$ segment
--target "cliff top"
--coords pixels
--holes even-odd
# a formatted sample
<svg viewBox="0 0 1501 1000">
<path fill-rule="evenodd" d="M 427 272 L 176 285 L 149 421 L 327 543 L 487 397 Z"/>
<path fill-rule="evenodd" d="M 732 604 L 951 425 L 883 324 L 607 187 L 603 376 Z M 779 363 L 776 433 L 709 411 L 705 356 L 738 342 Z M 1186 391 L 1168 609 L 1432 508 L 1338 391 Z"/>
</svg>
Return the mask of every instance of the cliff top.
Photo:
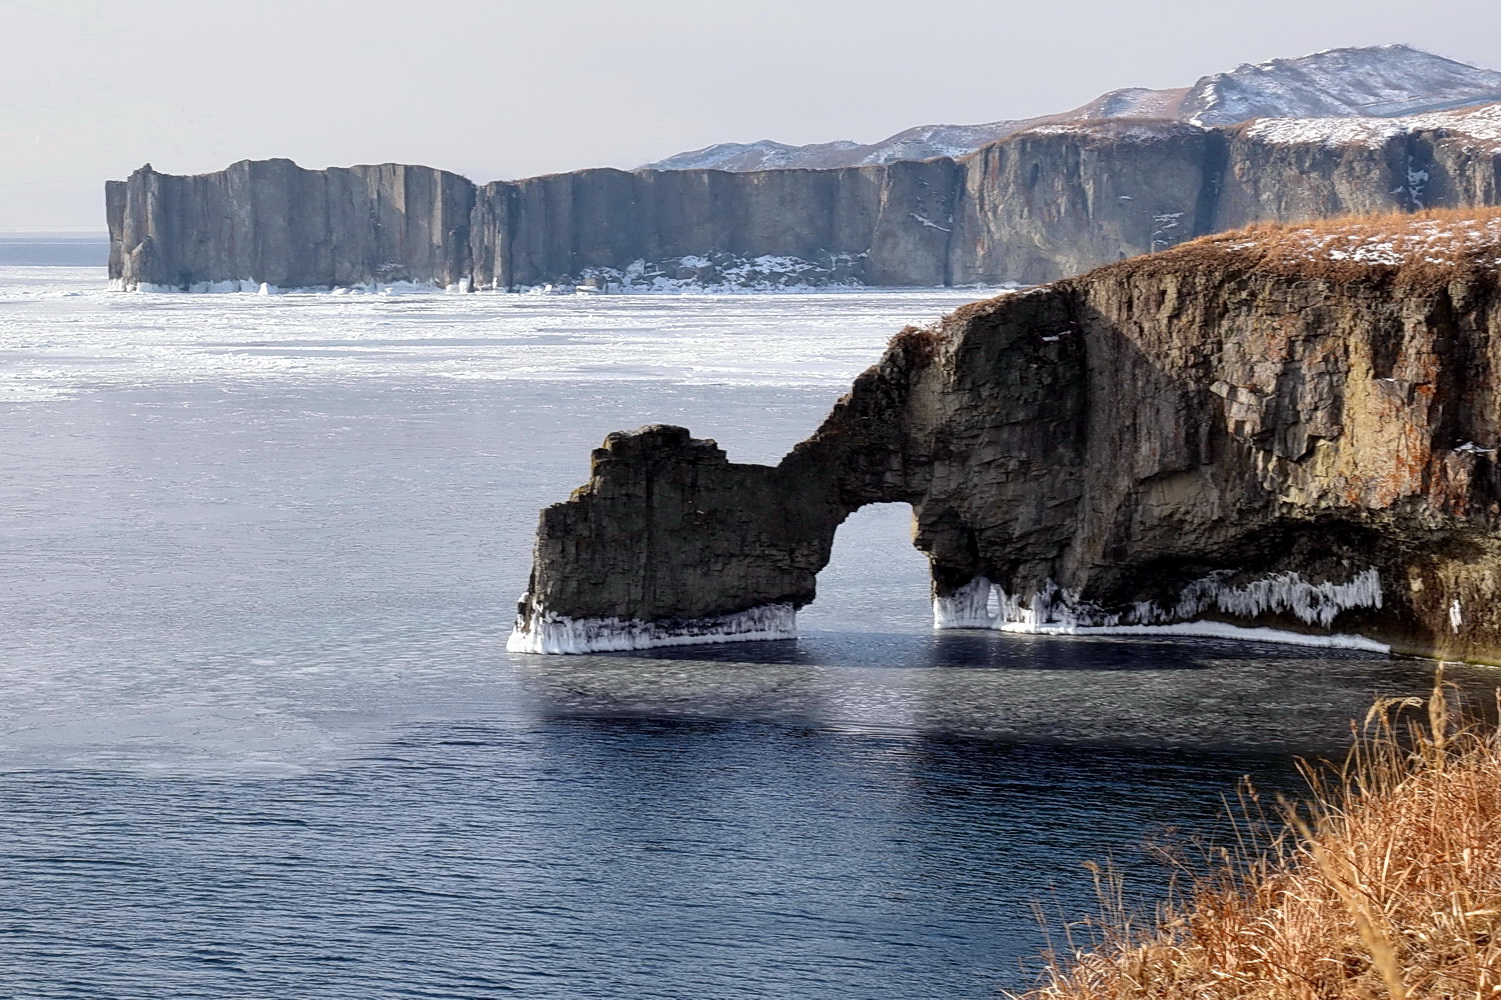
<svg viewBox="0 0 1501 1000">
<path fill-rule="evenodd" d="M 1250 271 L 1311 278 L 1356 279 L 1395 275 L 1414 282 L 1428 284 L 1479 276 L 1494 276 L 1501 267 L 1501 208 L 1431 210 L 1413 214 L 1349 217 L 1286 225 L 1262 224 L 1199 238 L 1162 252 L 1109 265 L 1101 271 L 1128 274 L 1160 274 L 1166 271 Z"/>
</svg>

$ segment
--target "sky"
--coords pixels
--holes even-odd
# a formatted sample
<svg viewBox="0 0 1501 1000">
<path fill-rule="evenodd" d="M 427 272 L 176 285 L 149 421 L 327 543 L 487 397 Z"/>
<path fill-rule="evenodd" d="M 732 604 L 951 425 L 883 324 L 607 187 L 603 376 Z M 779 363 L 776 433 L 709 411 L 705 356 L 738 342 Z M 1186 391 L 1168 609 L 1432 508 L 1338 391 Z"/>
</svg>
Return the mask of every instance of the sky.
<svg viewBox="0 0 1501 1000">
<path fill-rule="evenodd" d="M 1475 65 L 1501 69 L 1501 0 L 1174 0 L 1039 0 L 1030 4 L 975 0 L 740 0 L 493 0 L 485 3 L 364 0 L 0 0 L 0 229 L 103 229 L 103 184 L 148 162 L 165 173 L 205 173 L 245 158 L 289 157 L 308 167 L 391 161 L 430 164 L 484 181 L 598 166 L 629 167 L 717 142 L 769 139 L 798 144 L 843 139 L 870 142 L 916 124 L 982 122 L 1062 111 L 1121 86 L 1176 87 L 1244 63 L 1344 46 L 1403 42 Z"/>
</svg>

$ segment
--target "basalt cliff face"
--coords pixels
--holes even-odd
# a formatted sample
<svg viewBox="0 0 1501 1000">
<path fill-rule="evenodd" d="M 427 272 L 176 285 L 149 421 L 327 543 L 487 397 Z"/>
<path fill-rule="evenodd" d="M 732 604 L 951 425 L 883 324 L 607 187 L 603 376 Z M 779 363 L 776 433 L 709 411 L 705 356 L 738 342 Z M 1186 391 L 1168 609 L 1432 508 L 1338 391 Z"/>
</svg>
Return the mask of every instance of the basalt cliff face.
<svg viewBox="0 0 1501 1000">
<path fill-rule="evenodd" d="M 239 286 L 349 286 L 378 281 L 407 281 L 448 285 L 469 280 L 471 270 L 468 237 L 475 205 L 475 187 L 461 176 L 425 167 L 388 164 L 308 171 L 287 160 L 242 161 L 218 173 L 190 176 L 166 175 L 143 166 L 125 182 L 110 182 L 106 189 L 107 218 L 111 235 L 110 278 L 127 288 L 240 290 Z"/>
<path fill-rule="evenodd" d="M 911 503 L 916 546 L 930 557 L 937 625 L 1018 629 L 1143 628 L 1209 621 L 1298 632 L 1312 641 L 1375 642 L 1399 652 L 1501 663 L 1501 216 L 1236 232 L 961 309 L 932 330 L 907 329 L 837 404 L 821 428 L 774 467 L 730 464 L 713 442 L 694 440 L 684 428 L 657 426 L 607 438 L 586 487 L 542 513 L 531 585 L 520 606 L 512 650 L 558 652 L 790 635 L 845 515 L 869 502 Z"/>
<path fill-rule="evenodd" d="M 106 188 L 112 246 L 109 276 L 123 289 L 239 290 L 248 286 L 324 287 L 407 281 L 470 289 L 579 285 L 620 289 L 701 286 L 773 287 L 788 284 L 927 285 L 1047 281 L 1256 221 L 1294 221 L 1345 214 L 1501 204 L 1501 104 L 1474 109 L 1393 119 L 1273 119 L 1215 128 L 1174 121 L 1124 120 L 1041 126 L 1017 133 L 959 160 L 945 158 L 826 170 L 589 170 L 481 186 L 432 168 L 389 165 L 306 171 L 287 160 L 244 161 L 216 174 L 174 176 L 144 168 Z"/>
</svg>

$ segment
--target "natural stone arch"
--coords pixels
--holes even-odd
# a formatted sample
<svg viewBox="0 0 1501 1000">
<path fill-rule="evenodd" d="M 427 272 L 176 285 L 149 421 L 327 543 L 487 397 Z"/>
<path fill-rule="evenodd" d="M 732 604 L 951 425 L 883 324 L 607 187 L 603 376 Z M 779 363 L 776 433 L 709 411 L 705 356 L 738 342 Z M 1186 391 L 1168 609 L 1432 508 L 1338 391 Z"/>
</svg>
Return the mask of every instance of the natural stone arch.
<svg viewBox="0 0 1501 1000">
<path fill-rule="evenodd" d="M 543 514 L 531 584 L 520 608 L 512 649 L 570 651 L 788 635 L 845 516 L 866 503 L 903 501 L 915 508 L 917 547 L 929 556 L 939 625 L 1135 629 L 1213 620 L 1235 626 L 1268 626 L 1342 643 L 1353 630 L 1393 650 L 1501 662 L 1501 477 L 1496 460 L 1501 411 L 1501 298 L 1495 276 L 1365 267 L 1330 274 L 1276 255 L 1243 234 L 1221 246 L 1191 247 L 961 309 L 936 328 L 898 334 L 880 363 L 861 375 L 816 433 L 774 466 L 732 465 L 714 444 L 667 426 L 614 435 L 597 451 L 590 484 Z"/>
</svg>

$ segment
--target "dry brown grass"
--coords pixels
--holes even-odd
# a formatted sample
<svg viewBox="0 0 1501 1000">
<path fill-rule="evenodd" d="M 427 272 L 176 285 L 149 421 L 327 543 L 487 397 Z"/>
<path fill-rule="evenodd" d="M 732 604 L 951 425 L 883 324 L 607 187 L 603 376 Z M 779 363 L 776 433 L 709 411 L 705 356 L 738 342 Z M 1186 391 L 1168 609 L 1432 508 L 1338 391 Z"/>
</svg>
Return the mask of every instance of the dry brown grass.
<svg viewBox="0 0 1501 1000">
<path fill-rule="evenodd" d="M 1458 279 L 1494 279 L 1501 264 L 1501 208 L 1437 209 L 1415 213 L 1331 218 L 1293 224 L 1261 224 L 1191 240 L 1169 250 L 1107 266 L 1104 270 L 1146 274 L 1191 269 L 1265 272 L 1289 276 L 1340 281 L 1396 279 L 1410 285 L 1444 284 Z"/>
<path fill-rule="evenodd" d="M 935 327 L 921 327 L 910 325 L 901 330 L 888 341 L 887 355 L 901 355 L 913 367 L 921 367 L 929 364 L 945 338 L 941 330 Z"/>
<path fill-rule="evenodd" d="M 1327 1000 L 1389 996 L 1398 1000 L 1501 997 L 1501 733 L 1493 728 L 1455 728 L 1449 717 L 1447 690 L 1439 679 L 1422 725 L 1400 730 L 1388 716 L 1421 700 L 1379 703 L 1369 717 L 1347 762 L 1337 770 L 1309 768 L 1312 804 L 1285 808 L 1286 830 L 1265 854 L 1224 863 L 1147 930 L 1136 930 L 1120 910 L 1095 929 L 1100 937 L 1094 948 L 1055 956 L 1042 986 L 1026 995 L 1030 1000 L 1221 1000 Z M 1120 896 L 1098 872 L 1106 904 Z"/>
</svg>

